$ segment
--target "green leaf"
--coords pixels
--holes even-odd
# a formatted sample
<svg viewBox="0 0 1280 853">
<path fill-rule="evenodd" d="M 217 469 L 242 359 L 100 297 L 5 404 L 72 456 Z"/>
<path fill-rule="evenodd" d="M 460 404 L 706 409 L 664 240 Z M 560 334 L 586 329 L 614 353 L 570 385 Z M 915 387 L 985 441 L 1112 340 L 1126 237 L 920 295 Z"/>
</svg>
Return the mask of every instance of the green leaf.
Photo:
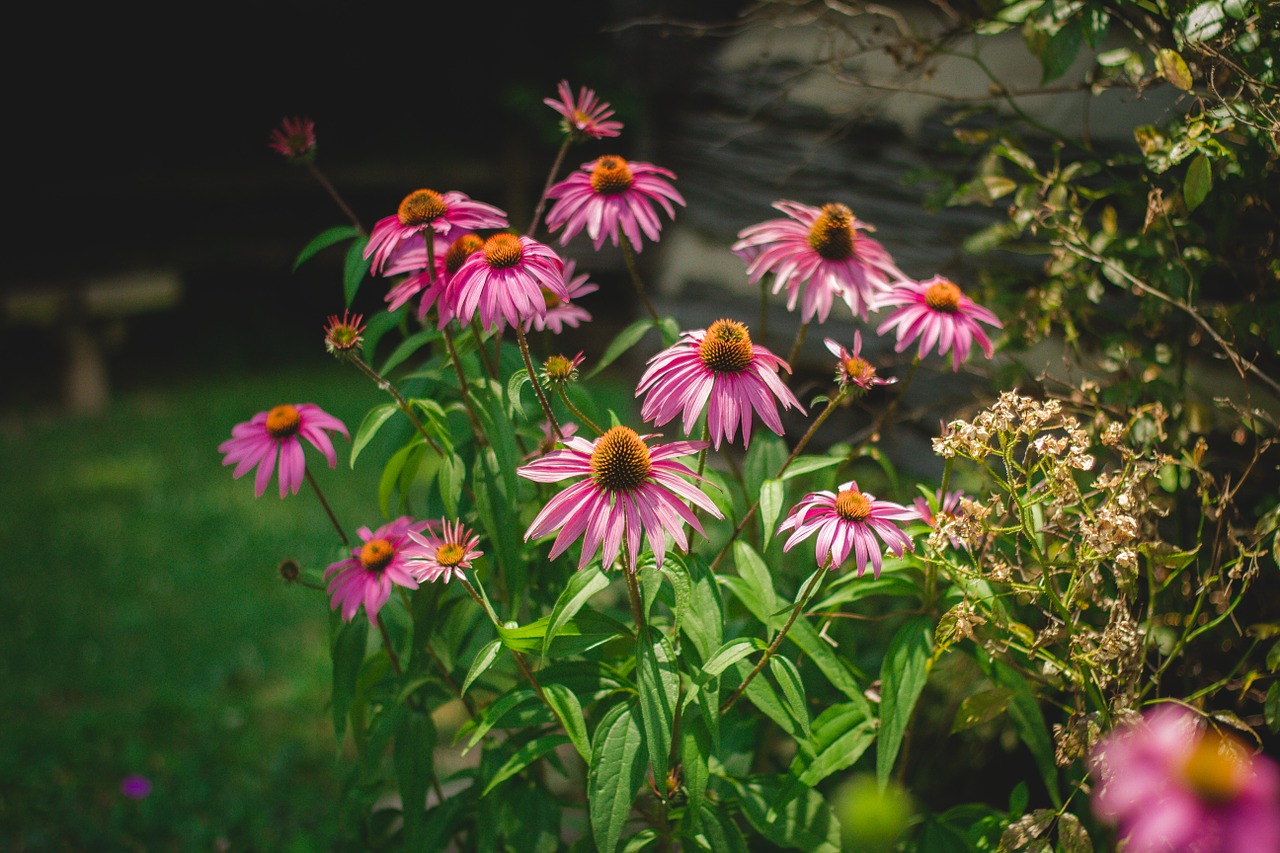
<svg viewBox="0 0 1280 853">
<path fill-rule="evenodd" d="M 758 495 L 764 482 L 774 477 L 789 455 L 786 445 L 782 439 L 770 433 L 757 436 L 750 446 L 743 463 L 743 486 L 749 501 Z"/>
<path fill-rule="evenodd" d="M 398 409 L 394 403 L 385 403 L 374 407 L 366 414 L 352 441 L 350 460 L 350 465 L 353 469 L 357 457 L 367 444 L 373 438 L 386 422 Z"/>
<path fill-rule="evenodd" d="M 838 853 L 841 849 L 841 831 L 839 821 L 821 795 L 816 790 L 792 785 L 789 776 L 754 777 L 745 785 L 733 779 L 728 780 L 739 794 L 743 813 L 754 828 L 772 843 L 783 847 L 802 850 L 808 853 Z"/>
<path fill-rule="evenodd" d="M 1157 66 L 1161 75 L 1169 82 L 1179 89 L 1185 91 L 1191 90 L 1194 82 L 1188 66 L 1179 53 L 1171 48 L 1161 48 L 1157 54 Z"/>
<path fill-rule="evenodd" d="M 1280 641 L 1277 641 L 1268 652 L 1266 659 L 1266 665 L 1269 672 L 1275 673 L 1280 667 Z"/>
<path fill-rule="evenodd" d="M 689 638 L 701 659 L 705 662 L 722 643 L 724 618 L 723 605 L 716 576 L 709 571 L 706 561 L 696 554 L 690 554 L 683 558 L 683 563 L 688 570 L 692 585 L 690 593 L 690 604 L 681 625 L 685 635 Z M 681 561 L 680 555 L 669 555 L 669 559 Z"/>
<path fill-rule="evenodd" d="M 407 708 L 401 716 L 396 732 L 393 756 L 403 805 L 405 848 L 411 850 L 420 849 L 424 823 L 427 791 L 434 774 L 433 751 L 438 737 L 431 715 Z"/>
<path fill-rule="evenodd" d="M 726 808 L 706 808 L 698 827 L 702 831 L 691 839 L 702 849 L 714 853 L 749 853 L 745 838 L 732 815 Z"/>
<path fill-rule="evenodd" d="M 368 241 L 368 237 L 362 237 L 355 240 L 349 248 L 345 258 L 344 271 L 344 286 L 345 308 L 350 308 L 361 283 L 369 270 L 371 262 L 363 256 L 363 251 Z"/>
<path fill-rule="evenodd" d="M 465 694 L 471 684 L 494 664 L 500 654 L 503 647 L 501 639 L 495 639 L 484 646 L 474 659 L 461 688 L 461 692 Z"/>
<path fill-rule="evenodd" d="M 615 638 L 630 635 L 628 627 L 615 619 L 590 609 L 584 609 L 560 626 L 550 656 L 563 656 L 583 653 L 599 646 Z M 504 644 L 515 651 L 531 653 L 540 651 L 549 623 L 549 617 L 545 616 L 533 622 L 516 628 L 501 626 L 496 628 Z"/>
<path fill-rule="evenodd" d="M 553 683 L 543 683 L 542 688 L 547 702 L 559 720 L 569 739 L 585 762 L 591 763 L 591 748 L 581 705 L 576 695 L 565 684 Z"/>
<path fill-rule="evenodd" d="M 789 714 L 795 720 L 806 740 L 811 736 L 809 715 L 804 696 L 804 686 L 799 673 L 794 664 L 787 658 L 775 655 L 769 659 L 769 667 L 781 690 Z"/>
<path fill-rule="evenodd" d="M 680 734 L 680 759 L 683 771 L 684 785 L 687 797 L 686 812 L 688 825 L 695 829 L 701 822 L 709 776 L 709 759 L 713 755 L 715 739 L 706 722 L 706 716 L 698 705 L 706 697 L 699 697 L 694 704 L 687 707 L 681 719 Z M 717 700 L 712 696 L 708 701 L 714 704 Z"/>
<path fill-rule="evenodd" d="M 1062 802 L 1058 784 L 1058 769 L 1054 759 L 1054 749 L 1048 734 L 1048 726 L 1037 701 L 1027 682 L 1016 670 L 997 660 L 979 658 L 978 662 L 992 682 L 998 686 L 1009 688 L 1013 693 L 1006 710 L 1020 737 L 1029 749 L 1055 806 L 1060 806 Z"/>
<path fill-rule="evenodd" d="M 754 678 L 747 686 L 743 695 L 759 710 L 797 741 L 805 740 L 807 735 L 786 702 L 763 674 Z M 735 665 L 741 680 L 745 680 L 752 668 L 745 660 Z"/>
<path fill-rule="evenodd" d="M 1075 21 L 1069 21 L 1050 38 L 1040 55 L 1043 72 L 1041 86 L 1061 77 L 1071 67 L 1083 44 L 1082 33 Z"/>
<path fill-rule="evenodd" d="M 693 582 L 687 566 L 681 560 L 669 558 L 664 563 L 661 574 L 667 578 L 671 585 L 675 603 L 674 612 L 674 623 L 670 632 L 673 637 L 677 636 L 681 629 L 682 620 L 686 618 L 690 610 L 693 592 Z"/>
<path fill-rule="evenodd" d="M 589 812 L 592 834 L 599 850 L 613 853 L 616 849 L 638 789 L 645 777 L 642 750 L 643 739 L 629 704 L 619 704 L 610 709 L 597 727 L 593 740 L 587 786 Z"/>
<path fill-rule="evenodd" d="M 384 516 L 391 516 L 389 505 L 391 495 L 397 486 L 403 485 L 405 472 L 410 470 L 416 473 L 416 465 L 420 461 L 421 453 L 425 446 L 419 439 L 399 449 L 387 462 L 380 477 L 378 495 L 379 507 Z"/>
<path fill-rule="evenodd" d="M 662 342 L 664 347 L 669 347 L 675 344 L 680 336 L 680 327 L 673 317 L 664 317 L 659 322 L 659 329 Z"/>
<path fill-rule="evenodd" d="M 513 372 L 507 383 L 506 392 L 514 410 L 522 421 L 526 419 L 520 395 L 523 386 L 532 382 L 529 376 L 527 369 L 522 367 Z"/>
<path fill-rule="evenodd" d="M 775 591 L 770 571 L 759 555 L 748 543 L 740 539 L 734 542 L 733 549 L 734 557 L 739 577 L 748 585 L 757 607 L 752 607 L 750 603 L 743 601 L 765 625 L 772 628 L 776 619 L 772 617 L 782 604 Z"/>
<path fill-rule="evenodd" d="M 636 671 L 639 707 L 647 749 L 655 778 L 659 783 L 666 778 L 670 753 L 675 707 L 679 697 L 679 678 L 674 651 L 664 635 L 653 626 L 646 626 L 637 638 L 636 655 Z"/>
<path fill-rule="evenodd" d="M 646 318 L 635 321 L 622 330 L 608 346 L 592 370 L 584 377 L 590 379 L 599 373 L 643 338 L 648 331 L 654 328 L 654 322 L 650 319 Z"/>
<path fill-rule="evenodd" d="M 1064 812 L 1058 818 L 1058 831 L 1060 843 L 1063 853 L 1093 853 L 1094 847 L 1090 837 L 1077 816 L 1069 812 Z"/>
<path fill-rule="evenodd" d="M 919 616 L 907 621 L 897 632 L 891 641 L 881 669 L 882 693 L 880 712 L 880 729 L 876 760 L 877 779 L 883 789 L 891 775 L 902 740 L 916 704 L 927 680 L 931 649 L 932 629 L 927 617 Z"/>
<path fill-rule="evenodd" d="M 498 785 L 515 775 L 556 748 L 571 741 L 566 735 L 557 733 L 537 737 L 521 746 L 495 773 L 479 796 L 484 797 Z"/>
<path fill-rule="evenodd" d="M 968 729 L 996 718 L 1005 712 L 1014 692 L 1004 687 L 995 687 L 968 696 L 961 703 L 955 715 L 950 732 L 954 733 Z"/>
<path fill-rule="evenodd" d="M 1200 205 L 1207 196 L 1212 186 L 1212 172 L 1210 163 L 1206 155 L 1200 154 L 1194 158 L 1188 168 L 1183 184 L 1183 194 L 1188 212 L 1192 211 Z"/>
<path fill-rule="evenodd" d="M 336 739 L 340 745 L 346 728 L 348 712 L 355 694 L 356 684 L 365 655 L 369 623 L 361 614 L 357 613 L 351 622 L 343 622 L 337 611 L 331 611 L 331 649 L 333 676 L 331 706 Z"/>
<path fill-rule="evenodd" d="M 1264 710 L 1265 721 L 1272 733 L 1280 732 L 1280 682 L 1273 682 L 1269 688 L 1265 697 Z"/>
<path fill-rule="evenodd" d="M 1210 0 L 1199 4 L 1186 15 L 1183 28 L 1186 40 L 1190 42 L 1210 40 L 1221 32 L 1224 22 L 1225 15 L 1222 0 Z"/>
<path fill-rule="evenodd" d="M 531 688 L 514 687 L 483 709 L 475 721 L 475 727 L 471 730 L 469 739 L 462 752 L 463 756 L 478 743 L 487 733 L 503 719 L 506 714 L 517 708 L 525 705 L 538 704 L 537 695 Z M 460 730 L 459 737 L 464 733 Z"/>
<path fill-rule="evenodd" d="M 559 633 L 562 627 L 580 611 L 590 598 L 610 585 L 610 579 L 602 570 L 598 563 L 593 563 L 572 575 L 558 598 L 549 616 L 548 628 L 544 638 L 541 655 L 546 658 L 552 641 Z"/>
<path fill-rule="evenodd" d="M 831 775 L 853 766 L 876 738 L 877 721 L 868 715 L 867 706 L 854 703 L 841 703 L 827 707 L 812 724 L 812 733 L 809 743 L 802 742 L 798 753 L 791 764 L 790 772 L 802 784 L 813 787 Z"/>
<path fill-rule="evenodd" d="M 728 641 L 721 648 L 717 649 L 703 665 L 702 670 L 707 678 L 717 677 L 730 667 L 754 652 L 764 650 L 768 645 L 758 638 L 750 637 L 743 637 Z"/>
<path fill-rule="evenodd" d="M 359 230 L 352 225 L 342 225 L 329 228 L 312 238 L 300 252 L 295 260 L 291 271 L 295 271 L 304 263 L 323 249 L 359 235 Z"/>
<path fill-rule="evenodd" d="M 844 461 L 844 456 L 798 456 L 787 468 L 780 479 L 786 480 L 836 465 Z"/>
<path fill-rule="evenodd" d="M 465 464 L 461 458 L 455 453 L 451 453 L 441 459 L 437 474 L 441 497 L 447 515 L 457 518 L 459 514 L 458 508 L 464 485 L 466 473 Z"/>
<path fill-rule="evenodd" d="M 767 549 L 773 536 L 782 507 L 785 496 L 785 488 L 783 482 L 777 479 L 769 479 L 762 484 L 759 495 L 760 505 L 760 515 L 763 533 L 763 540 L 762 547 Z"/>
<path fill-rule="evenodd" d="M 383 363 L 379 371 L 381 375 L 386 376 L 393 370 L 413 355 L 426 344 L 440 337 L 440 333 L 434 329 L 425 329 L 406 338 L 396 347 Z"/>
</svg>

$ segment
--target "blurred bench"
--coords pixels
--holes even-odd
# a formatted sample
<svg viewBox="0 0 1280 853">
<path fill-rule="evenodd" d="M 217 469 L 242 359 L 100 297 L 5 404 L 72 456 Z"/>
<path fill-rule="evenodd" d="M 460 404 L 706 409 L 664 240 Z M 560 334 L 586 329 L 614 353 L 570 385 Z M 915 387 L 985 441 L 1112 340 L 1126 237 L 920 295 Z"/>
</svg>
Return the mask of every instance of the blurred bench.
<svg viewBox="0 0 1280 853">
<path fill-rule="evenodd" d="M 66 357 L 63 388 L 63 402 L 68 411 L 79 414 L 102 412 L 109 400 L 109 380 L 104 351 L 108 343 L 122 336 L 125 322 L 135 315 L 169 309 L 179 302 L 182 291 L 181 279 L 174 270 L 153 269 L 135 271 L 71 283 L 45 284 L 11 288 L 0 294 L 0 319 L 6 324 L 18 324 L 46 328 L 62 337 Z"/>
</svg>

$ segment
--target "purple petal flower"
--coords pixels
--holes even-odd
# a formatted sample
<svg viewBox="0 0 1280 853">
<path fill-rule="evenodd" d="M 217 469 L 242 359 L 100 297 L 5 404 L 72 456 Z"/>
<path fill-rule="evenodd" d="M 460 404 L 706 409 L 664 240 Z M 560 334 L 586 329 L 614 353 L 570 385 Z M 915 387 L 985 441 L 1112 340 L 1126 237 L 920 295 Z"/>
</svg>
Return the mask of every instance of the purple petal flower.
<svg viewBox="0 0 1280 853">
<path fill-rule="evenodd" d="M 343 621 L 351 621 L 362 603 L 371 625 L 376 622 L 378 612 L 388 599 L 394 585 L 416 590 L 418 582 L 408 568 L 408 549 L 413 543 L 410 536 L 429 528 L 430 522 L 413 522 L 408 516 L 403 516 L 373 531 L 363 526 L 357 532 L 363 544 L 352 549 L 350 558 L 333 563 L 325 569 L 324 577 L 330 579 L 327 589 L 331 598 L 331 609 L 341 609 Z"/>
<path fill-rule="evenodd" d="M 342 422 L 312 404 L 284 405 L 255 415 L 250 421 L 238 424 L 232 430 L 232 438 L 219 445 L 218 451 L 225 454 L 223 465 L 236 465 L 232 476 L 238 478 L 256 467 L 255 492 L 259 497 L 263 494 L 279 459 L 279 485 L 281 497 L 298 492 L 305 473 L 305 460 L 300 439 L 305 439 L 323 453 L 331 468 L 336 467 L 336 453 L 326 430 L 341 432 L 346 438 L 350 435 Z"/>
<path fill-rule="evenodd" d="M 673 203 L 685 206 L 685 200 L 668 181 L 676 179 L 674 173 L 648 163 L 629 161 L 615 155 L 606 155 L 583 165 L 581 169 L 548 190 L 547 198 L 558 199 L 548 214 L 546 223 L 549 230 L 564 228 L 560 241 L 563 246 L 584 227 L 597 252 L 608 239 L 615 246 L 619 245 L 619 232 L 625 235 L 637 253 L 642 249 L 642 234 L 654 243 L 660 239 L 661 222 L 651 206 L 656 203 L 673 219 L 675 214 Z"/>
<path fill-rule="evenodd" d="M 861 492 L 854 480 L 839 486 L 838 492 L 825 491 L 812 492 L 800 500 L 779 527 L 778 532 L 793 530 L 783 549 L 787 551 L 800 542 L 816 533 L 815 556 L 818 566 L 827 565 L 831 569 L 841 566 L 853 551 L 855 558 L 858 577 L 862 575 L 869 561 L 872 565 L 874 577 L 878 577 L 882 567 L 882 553 L 886 546 L 890 552 L 897 556 L 914 549 L 911 540 L 892 522 L 918 519 L 916 510 L 889 501 L 879 500 L 870 494 Z"/>
<path fill-rule="evenodd" d="M 958 371 L 960 365 L 968 356 L 973 343 L 978 343 L 987 359 L 993 355 L 993 344 L 977 321 L 1002 329 L 1000 321 L 991 311 L 976 304 L 951 281 L 939 275 L 922 282 L 902 281 L 880 300 L 880 306 L 902 306 L 881 323 L 877 330 L 878 335 L 896 327 L 897 333 L 896 351 L 903 352 L 918 336 L 920 340 L 918 355 L 923 358 L 936 344 L 939 356 L 952 350 L 954 371 Z"/>
</svg>

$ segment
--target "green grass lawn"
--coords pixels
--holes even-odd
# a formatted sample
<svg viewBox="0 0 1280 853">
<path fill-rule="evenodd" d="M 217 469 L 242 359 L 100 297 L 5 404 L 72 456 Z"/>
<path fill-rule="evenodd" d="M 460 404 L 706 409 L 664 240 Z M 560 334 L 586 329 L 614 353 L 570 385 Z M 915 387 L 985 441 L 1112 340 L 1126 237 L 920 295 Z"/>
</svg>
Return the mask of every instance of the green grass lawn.
<svg viewBox="0 0 1280 853">
<path fill-rule="evenodd" d="M 313 370 L 200 380 L 200 385 L 126 393 L 102 417 L 70 419 L 45 415 L 10 415 L 0 423 L 5 488 L 0 491 L 0 542 L 12 558 L 3 590 L 5 628 L 0 632 L 0 714 L 0 847 L 8 849 L 333 850 L 339 837 L 337 752 L 326 706 L 329 690 L 326 602 L 318 591 L 283 584 L 276 571 L 284 556 L 320 569 L 339 555 L 337 538 L 309 488 L 282 501 L 273 482 L 264 498 L 254 498 L 252 475 L 234 481 L 216 449 L 235 423 L 281 402 L 314 402 L 344 420 L 352 431 L 381 393 L 355 372 L 321 360 Z M 350 472 L 343 444 L 335 472 L 308 446 L 308 461 L 347 529 L 381 523 L 376 507 L 377 457 Z M 152 782 L 151 795 L 137 801 L 121 794 L 121 780 L 138 773 Z"/>
</svg>

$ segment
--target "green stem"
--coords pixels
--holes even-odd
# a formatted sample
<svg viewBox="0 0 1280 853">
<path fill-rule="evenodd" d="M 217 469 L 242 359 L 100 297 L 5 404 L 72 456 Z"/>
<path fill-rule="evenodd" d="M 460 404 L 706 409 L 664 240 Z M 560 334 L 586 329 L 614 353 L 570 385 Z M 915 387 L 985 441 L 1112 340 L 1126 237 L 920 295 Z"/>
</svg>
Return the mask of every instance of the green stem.
<svg viewBox="0 0 1280 853">
<path fill-rule="evenodd" d="M 529 667 L 523 655 L 514 649 L 509 649 L 517 665 L 540 699 L 545 705 L 551 706 L 533 672 Z M 480 605 L 496 628 L 501 628 L 502 624 L 486 597 L 482 596 L 465 577 L 459 577 L 458 580 L 471 597 Z"/>
<path fill-rule="evenodd" d="M 756 676 L 760 673 L 777 651 L 783 640 L 803 609 L 818 589 L 829 570 L 825 561 L 815 571 L 810 577 L 802 591 L 786 623 L 775 637 L 755 666 L 725 702 L 721 705 L 720 714 L 724 714 L 733 706 Z"/>
<path fill-rule="evenodd" d="M 556 157 L 549 172 L 542 192 L 534 211 L 533 216 L 525 235 L 531 237 L 539 225 L 545 205 L 548 192 L 553 185 L 572 141 L 571 135 L 567 134 L 557 153 Z"/>
<path fill-rule="evenodd" d="M 428 433 L 408 402 L 393 384 L 378 373 L 357 353 L 353 352 L 347 355 L 347 359 L 376 383 L 379 388 L 391 395 L 400 410 L 408 417 L 415 429 L 424 439 L 436 454 L 444 458 L 446 454 Z"/>
<path fill-rule="evenodd" d="M 636 624 L 637 636 L 641 635 L 646 623 L 643 611 L 643 606 L 636 568 L 630 559 L 625 543 L 622 552 L 622 556 L 624 571 L 633 618 Z M 624 531 L 624 543 L 627 538 Z"/>
<path fill-rule="evenodd" d="M 483 333 L 478 316 L 473 316 L 470 327 L 483 363 L 489 375 L 492 379 L 497 380 L 498 376 L 498 369 L 490 354 L 484 345 Z"/>
<path fill-rule="evenodd" d="M 451 331 L 447 326 L 442 330 L 448 352 L 460 386 L 460 394 L 475 436 L 479 445 L 484 445 L 486 440 L 483 429 L 473 406 L 466 379 Z"/>
<path fill-rule="evenodd" d="M 340 195 L 334 186 L 313 162 L 307 161 L 306 166 L 309 172 L 326 191 L 356 229 L 360 236 L 367 236 L 366 232 L 358 218 Z"/>
<path fill-rule="evenodd" d="M 809 326 L 809 322 L 802 322 L 798 330 L 787 360 L 788 364 L 794 366 L 804 341 L 806 337 Z"/>
<path fill-rule="evenodd" d="M 635 287 L 637 294 L 656 325 L 660 322 L 660 318 L 655 308 L 647 295 L 646 289 L 635 262 L 634 253 L 628 238 L 623 234 L 619 233 L 619 241 L 621 246 L 625 264 Z"/>
<path fill-rule="evenodd" d="M 592 430 L 598 436 L 602 436 L 605 432 L 574 405 L 569 398 L 565 389 L 562 383 L 557 382 L 554 386 L 561 400 L 575 417 L 582 423 Z"/>
<path fill-rule="evenodd" d="M 515 328 L 520 351 L 531 383 L 541 406 L 548 421 L 552 427 L 554 436 L 558 441 L 562 436 L 559 424 L 542 389 L 533 366 L 530 355 L 526 336 L 521 325 L 517 324 Z"/>
<path fill-rule="evenodd" d="M 337 533 L 344 547 L 350 547 L 350 542 L 331 507 L 325 498 L 318 484 L 309 470 L 304 468 L 304 475 L 316 495 Z"/>
<path fill-rule="evenodd" d="M 913 360 L 907 375 L 899 387 L 898 392 L 873 423 L 861 440 L 857 442 L 851 450 L 848 459 L 852 461 L 865 444 L 870 441 L 877 440 L 881 431 L 898 409 L 919 368 L 922 359 L 917 355 Z"/>
<path fill-rule="evenodd" d="M 760 302 L 760 319 L 758 327 L 759 340 L 762 342 L 767 340 L 768 300 L 769 293 L 766 277 L 762 277 L 760 284 L 761 295 Z"/>
<path fill-rule="evenodd" d="M 846 389 L 840 389 L 835 398 L 829 399 L 826 406 L 800 440 L 775 475 L 774 479 L 780 478 L 807 445 L 817 431 L 848 393 Z M 732 545 L 759 509 L 759 499 L 757 498 L 734 530 L 729 538 L 710 564 L 710 571 L 713 572 L 726 555 Z"/>
</svg>

